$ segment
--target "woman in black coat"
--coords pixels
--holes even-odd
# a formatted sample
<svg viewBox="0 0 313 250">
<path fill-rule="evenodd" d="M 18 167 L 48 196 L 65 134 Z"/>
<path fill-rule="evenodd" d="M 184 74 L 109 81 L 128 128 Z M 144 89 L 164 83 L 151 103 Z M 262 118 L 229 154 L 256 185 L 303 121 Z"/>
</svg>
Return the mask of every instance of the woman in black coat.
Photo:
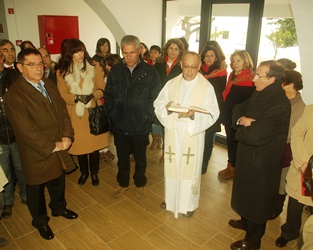
<svg viewBox="0 0 313 250">
<path fill-rule="evenodd" d="M 182 73 L 182 70 L 180 65 L 180 61 L 185 52 L 184 45 L 179 39 L 174 38 L 167 41 L 163 48 L 162 56 L 157 63 L 155 63 L 154 67 L 156 68 L 159 73 L 161 81 L 161 88 L 163 88 L 167 81 L 168 81 Z M 163 152 L 159 160 L 160 163 L 164 162 L 164 152 Z M 161 123 L 155 118 L 154 124 L 162 126 Z M 163 133 L 163 134 L 158 137 L 159 141 L 162 137 L 164 142 L 164 132 Z M 157 143 L 161 145 L 161 142 Z M 162 128 L 162 130 L 164 130 L 163 127 Z"/>
<path fill-rule="evenodd" d="M 219 106 L 222 100 L 222 93 L 225 88 L 226 83 L 227 79 L 227 75 L 226 66 L 223 60 L 222 56 L 217 49 L 212 46 L 205 46 L 201 53 L 201 57 L 202 65 L 200 71 L 201 74 L 213 85 Z M 211 127 L 206 130 L 205 135 L 205 144 L 203 156 L 202 170 L 202 174 L 206 173 L 208 165 L 211 155 L 213 147 L 213 143 L 216 132 L 221 132 L 221 127 L 220 129 L 221 122 L 219 118 Z"/>
</svg>

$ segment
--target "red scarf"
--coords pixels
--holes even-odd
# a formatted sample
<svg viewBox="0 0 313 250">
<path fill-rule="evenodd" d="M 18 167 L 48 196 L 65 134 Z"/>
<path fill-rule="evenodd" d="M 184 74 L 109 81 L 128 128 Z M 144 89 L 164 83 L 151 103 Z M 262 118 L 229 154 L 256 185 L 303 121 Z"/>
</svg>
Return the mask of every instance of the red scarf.
<svg viewBox="0 0 313 250">
<path fill-rule="evenodd" d="M 227 76 L 227 72 L 226 69 L 216 69 L 211 72 L 212 73 L 208 73 L 209 71 L 209 66 L 207 66 L 204 62 L 201 67 L 201 71 L 200 72 L 206 79 L 218 77 L 225 76 Z"/>
<path fill-rule="evenodd" d="M 147 63 L 152 66 L 154 65 L 151 60 L 150 58 L 148 61 L 147 59 Z"/>
<path fill-rule="evenodd" d="M 165 59 L 166 67 L 166 72 L 167 76 L 168 76 L 173 67 L 177 64 L 177 60 L 179 59 L 176 59 L 172 64 L 170 68 L 167 63 L 168 61 L 168 56 L 166 56 L 166 61 Z"/>
<path fill-rule="evenodd" d="M 251 87 L 255 85 L 254 84 L 252 81 L 253 77 L 254 79 L 254 74 L 252 70 L 250 69 L 246 69 L 248 70 L 244 70 L 233 79 L 232 80 L 232 76 L 236 72 L 232 71 L 228 79 L 225 89 L 222 94 L 223 98 L 223 101 L 225 101 L 227 96 L 229 93 L 232 86 L 232 85 L 243 86 Z"/>
</svg>

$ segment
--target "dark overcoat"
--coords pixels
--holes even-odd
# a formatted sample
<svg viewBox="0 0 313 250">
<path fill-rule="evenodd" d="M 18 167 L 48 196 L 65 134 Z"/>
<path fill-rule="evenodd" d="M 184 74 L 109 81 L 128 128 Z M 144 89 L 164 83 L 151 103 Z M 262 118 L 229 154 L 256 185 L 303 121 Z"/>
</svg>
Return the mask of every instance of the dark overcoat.
<svg viewBox="0 0 313 250">
<path fill-rule="evenodd" d="M 235 106 L 233 114 L 233 126 L 235 126 L 238 119 L 243 116 L 255 119 L 251 126 L 247 127 L 237 125 L 236 139 L 238 142 L 236 169 L 234 177 L 231 204 L 233 209 L 241 216 L 254 223 L 263 223 L 271 216 L 275 209 L 281 173 L 281 166 L 282 156 L 287 139 L 291 109 L 290 102 L 287 98 L 280 82 L 275 82 L 259 92 L 255 91 L 248 100 L 241 104 Z"/>
<path fill-rule="evenodd" d="M 62 137 L 67 137 L 73 139 L 74 133 L 68 113 L 64 102 L 57 88 L 56 84 L 48 79 L 44 79 L 46 89 L 52 101 L 52 103 L 28 82 L 21 75 L 13 85 L 9 89 L 5 96 L 6 110 L 8 118 L 13 128 L 20 154 L 21 161 L 26 182 L 29 185 L 38 185 L 49 181 L 59 177 L 64 169 L 70 170 L 74 168 L 74 164 L 66 150 L 57 152 L 53 152 L 55 148 L 55 142 L 62 141 Z"/>
</svg>

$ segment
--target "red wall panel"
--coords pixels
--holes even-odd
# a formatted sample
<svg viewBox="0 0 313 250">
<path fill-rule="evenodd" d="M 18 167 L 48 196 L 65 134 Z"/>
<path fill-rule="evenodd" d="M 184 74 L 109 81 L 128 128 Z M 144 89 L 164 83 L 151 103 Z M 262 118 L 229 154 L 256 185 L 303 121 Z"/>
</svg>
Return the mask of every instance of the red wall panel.
<svg viewBox="0 0 313 250">
<path fill-rule="evenodd" d="M 69 38 L 79 38 L 78 20 L 78 16 L 62 16 L 42 15 L 38 15 L 38 22 L 40 41 L 40 46 L 48 49 L 51 54 L 59 54 L 62 41 Z"/>
</svg>

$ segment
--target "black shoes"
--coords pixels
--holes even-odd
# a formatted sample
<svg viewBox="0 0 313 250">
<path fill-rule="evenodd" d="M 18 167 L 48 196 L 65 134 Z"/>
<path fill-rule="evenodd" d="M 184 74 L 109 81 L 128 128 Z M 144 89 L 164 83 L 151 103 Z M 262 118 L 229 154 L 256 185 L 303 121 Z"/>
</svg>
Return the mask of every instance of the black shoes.
<svg viewBox="0 0 313 250">
<path fill-rule="evenodd" d="M 277 239 L 275 243 L 276 246 L 281 247 L 281 248 L 286 246 L 288 242 L 288 240 L 283 239 L 285 238 L 280 237 L 278 238 Z"/>
<path fill-rule="evenodd" d="M 160 206 L 162 209 L 166 209 L 166 202 L 164 200 L 160 205 Z"/>
<path fill-rule="evenodd" d="M 13 205 L 5 205 L 5 207 L 3 211 L 1 219 L 2 218 L 8 218 L 12 216 L 12 213 Z"/>
<path fill-rule="evenodd" d="M 40 233 L 41 237 L 47 240 L 50 240 L 54 238 L 54 235 L 50 227 L 48 226 L 50 225 L 45 225 L 47 226 L 44 226 L 38 229 L 39 233 Z"/>
<path fill-rule="evenodd" d="M 99 180 L 97 174 L 92 174 L 91 177 L 92 181 L 92 185 L 94 186 L 98 186 L 99 184 Z"/>
<path fill-rule="evenodd" d="M 83 185 L 86 183 L 86 179 L 87 180 L 89 175 L 87 174 L 82 174 L 79 179 L 78 182 L 79 185 Z"/>
<path fill-rule="evenodd" d="M 244 240 L 240 240 L 235 242 L 231 244 L 230 248 L 233 250 L 256 250 L 260 249 L 260 246 L 256 246 L 250 245 L 247 241 L 243 239 Z"/>
<path fill-rule="evenodd" d="M 241 220 L 230 220 L 228 223 L 230 226 L 237 229 L 246 230 L 247 228 L 246 224 Z"/>
<path fill-rule="evenodd" d="M 187 211 L 187 213 L 186 214 L 182 214 L 183 217 L 192 217 L 194 213 L 194 211 Z"/>
<path fill-rule="evenodd" d="M 64 209 L 66 210 L 62 212 L 56 212 L 52 211 L 52 216 L 56 217 L 61 216 L 67 219 L 74 219 L 78 218 L 78 214 L 77 214 L 74 212 L 68 209 Z"/>
</svg>

